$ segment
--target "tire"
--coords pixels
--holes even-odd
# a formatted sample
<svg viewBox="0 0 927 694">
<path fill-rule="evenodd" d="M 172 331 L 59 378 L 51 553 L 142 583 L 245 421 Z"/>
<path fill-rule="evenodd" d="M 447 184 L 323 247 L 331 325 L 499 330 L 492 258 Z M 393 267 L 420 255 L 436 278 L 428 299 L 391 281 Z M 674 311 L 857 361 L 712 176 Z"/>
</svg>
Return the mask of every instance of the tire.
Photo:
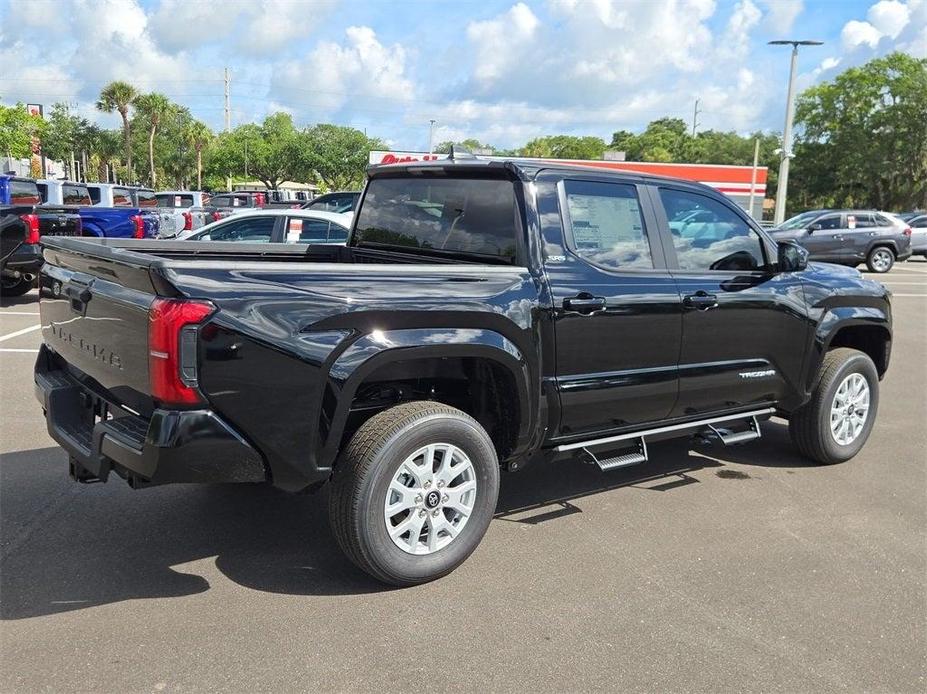
<svg viewBox="0 0 927 694">
<path fill-rule="evenodd" d="M 479 544 L 494 514 L 499 490 L 499 464 L 492 441 L 481 425 L 468 415 L 452 407 L 437 402 L 409 402 L 377 414 L 358 429 L 342 453 L 334 470 L 329 504 L 330 520 L 338 545 L 355 565 L 381 582 L 397 586 L 412 586 L 445 576 L 463 563 Z M 407 516 L 403 510 L 391 519 L 387 505 L 392 500 L 396 506 L 415 502 Z M 465 498 L 471 507 L 465 519 L 453 504 Z M 434 463 L 429 467 L 423 456 L 415 457 L 426 447 L 432 447 Z M 393 540 L 390 527 L 394 534 L 408 523 L 414 529 Z M 444 464 L 458 460 L 452 474 Z M 394 490 L 409 486 L 409 496 Z M 469 470 L 463 464 L 464 458 L 470 460 Z M 404 472 L 415 468 L 415 477 Z M 440 485 L 445 489 L 434 499 Z M 454 494 L 444 494 L 459 489 L 454 501 Z M 474 482 L 475 488 L 462 486 Z"/>
<path fill-rule="evenodd" d="M 890 247 L 884 246 L 877 246 L 871 249 L 867 257 L 866 264 L 870 271 L 876 273 L 885 273 L 891 270 L 895 262 L 896 257 L 894 252 Z"/>
<path fill-rule="evenodd" d="M 820 378 L 808 403 L 792 413 L 789 422 L 789 431 L 793 443 L 802 455 L 821 464 L 833 464 L 843 462 L 855 456 L 865 444 L 870 434 L 877 415 L 879 396 L 879 382 L 876 368 L 869 356 L 862 352 L 848 348 L 836 348 L 825 355 L 821 368 Z M 837 406 L 835 398 L 844 383 L 855 374 L 861 376 L 868 388 L 868 406 L 865 419 L 858 428 L 858 432 L 851 441 L 840 442 L 832 426 L 833 408 Z M 835 424 L 839 429 L 840 421 L 835 419 Z"/>
<path fill-rule="evenodd" d="M 33 287 L 33 283 L 25 278 L 3 278 L 0 282 L 0 295 L 8 297 L 16 297 L 24 295 L 30 291 Z"/>
</svg>

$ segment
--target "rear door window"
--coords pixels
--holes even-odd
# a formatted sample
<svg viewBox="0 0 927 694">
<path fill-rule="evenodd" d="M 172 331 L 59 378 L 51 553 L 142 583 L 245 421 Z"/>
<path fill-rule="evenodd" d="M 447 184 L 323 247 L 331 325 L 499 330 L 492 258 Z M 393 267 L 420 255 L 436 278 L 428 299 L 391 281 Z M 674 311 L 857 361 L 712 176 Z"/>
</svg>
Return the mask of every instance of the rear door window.
<svg viewBox="0 0 927 694">
<path fill-rule="evenodd" d="M 41 203 L 42 201 L 38 188 L 35 182 L 15 179 L 9 179 L 10 189 L 11 204 L 16 205 L 32 205 Z"/>
<path fill-rule="evenodd" d="M 88 189 L 84 186 L 64 184 L 62 188 L 63 204 L 68 205 L 91 205 L 91 200 Z"/>
<path fill-rule="evenodd" d="M 571 249 L 578 255 L 593 264 L 611 270 L 629 270 L 652 269 L 654 265 L 636 190 L 632 185 L 591 181 L 565 180 L 564 184 L 569 215 L 569 227 L 572 238 Z"/>
<path fill-rule="evenodd" d="M 222 225 L 203 236 L 198 236 L 196 240 L 204 240 L 253 243 L 270 242 L 272 238 L 277 217 L 243 217 L 236 215 L 235 219 Z"/>
<path fill-rule="evenodd" d="M 333 222 L 330 224 L 328 237 L 328 241 L 334 243 L 342 242 L 342 243 L 347 241 L 349 230 L 346 228 Z"/>
<path fill-rule="evenodd" d="M 514 182 L 504 179 L 420 176 L 422 177 L 375 178 L 370 181 L 358 218 L 356 236 L 358 245 L 402 249 L 416 249 L 437 255 L 463 254 L 507 262 L 515 262 L 518 224 Z"/>
<path fill-rule="evenodd" d="M 133 207 L 131 193 L 128 188 L 116 187 L 113 190 L 113 203 L 114 207 Z"/>
<path fill-rule="evenodd" d="M 158 207 L 158 202 L 154 191 L 140 189 L 136 191 L 137 206 L 143 208 Z"/>
</svg>

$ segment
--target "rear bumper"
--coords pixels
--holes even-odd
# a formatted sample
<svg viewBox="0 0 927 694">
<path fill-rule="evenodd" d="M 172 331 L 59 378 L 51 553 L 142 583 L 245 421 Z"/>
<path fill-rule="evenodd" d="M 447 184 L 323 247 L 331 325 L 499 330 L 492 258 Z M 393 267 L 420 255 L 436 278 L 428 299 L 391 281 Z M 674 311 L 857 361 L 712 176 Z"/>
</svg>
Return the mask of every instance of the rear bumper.
<svg viewBox="0 0 927 694">
<path fill-rule="evenodd" d="M 71 457 L 72 476 L 84 480 L 96 477 L 105 482 L 110 472 L 115 472 L 135 487 L 177 483 L 263 482 L 268 479 L 261 455 L 236 432 L 210 410 L 183 411 L 155 410 L 150 419 L 133 414 L 105 401 L 63 369 L 56 368 L 47 348 L 43 344 L 35 368 L 35 393 L 44 410 L 49 434 Z"/>
<path fill-rule="evenodd" d="M 41 248 L 38 244 L 32 244 L 20 243 L 2 262 L 2 270 L 5 272 L 38 273 L 44 261 Z"/>
</svg>

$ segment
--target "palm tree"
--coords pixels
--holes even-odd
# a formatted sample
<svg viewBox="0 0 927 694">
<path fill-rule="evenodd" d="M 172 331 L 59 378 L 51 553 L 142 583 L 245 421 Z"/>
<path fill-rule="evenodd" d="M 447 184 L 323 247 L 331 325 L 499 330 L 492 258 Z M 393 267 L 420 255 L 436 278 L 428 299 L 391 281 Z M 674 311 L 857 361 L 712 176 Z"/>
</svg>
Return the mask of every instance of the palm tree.
<svg viewBox="0 0 927 694">
<path fill-rule="evenodd" d="M 123 121 L 123 141 L 129 181 L 133 181 L 133 174 L 131 150 L 131 133 L 129 119 L 129 109 L 138 94 L 136 89 L 128 83 L 120 81 L 114 81 L 104 87 L 96 104 L 98 110 L 108 113 L 118 111 Z"/>
<path fill-rule="evenodd" d="M 197 120 L 192 120 L 188 124 L 184 134 L 189 144 L 193 147 L 196 152 L 197 160 L 197 190 L 202 190 L 202 150 L 210 141 L 213 136 L 207 125 Z"/>
<path fill-rule="evenodd" d="M 167 117 L 173 109 L 173 104 L 165 95 L 153 92 L 148 94 L 137 96 L 133 103 L 137 111 L 148 120 L 150 126 L 148 147 L 149 155 L 150 179 L 152 187 L 156 187 L 156 173 L 154 159 L 154 141 L 157 130 L 163 118 Z"/>
</svg>

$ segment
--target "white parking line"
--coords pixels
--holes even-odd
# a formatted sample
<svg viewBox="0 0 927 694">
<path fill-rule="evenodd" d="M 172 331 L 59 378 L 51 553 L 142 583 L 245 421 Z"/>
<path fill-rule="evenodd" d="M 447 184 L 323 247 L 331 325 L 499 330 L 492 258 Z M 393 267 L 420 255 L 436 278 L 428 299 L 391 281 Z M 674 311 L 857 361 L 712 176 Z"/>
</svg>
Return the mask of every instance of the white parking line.
<svg viewBox="0 0 927 694">
<path fill-rule="evenodd" d="M 37 349 L 13 348 L 0 348 L 0 353 L 30 353 L 34 354 L 40 351 Z"/>
<path fill-rule="evenodd" d="M 892 296 L 895 297 L 914 297 L 927 298 L 927 294 L 905 294 L 893 293 Z"/>
<path fill-rule="evenodd" d="M 8 340 L 24 334 L 40 329 L 42 325 L 35 325 L 2 336 L 0 336 L 0 342 Z"/>
<path fill-rule="evenodd" d="M 7 315 L 30 316 L 37 316 L 41 314 L 38 312 L 12 311 L 0 311 L 0 317 Z"/>
</svg>

